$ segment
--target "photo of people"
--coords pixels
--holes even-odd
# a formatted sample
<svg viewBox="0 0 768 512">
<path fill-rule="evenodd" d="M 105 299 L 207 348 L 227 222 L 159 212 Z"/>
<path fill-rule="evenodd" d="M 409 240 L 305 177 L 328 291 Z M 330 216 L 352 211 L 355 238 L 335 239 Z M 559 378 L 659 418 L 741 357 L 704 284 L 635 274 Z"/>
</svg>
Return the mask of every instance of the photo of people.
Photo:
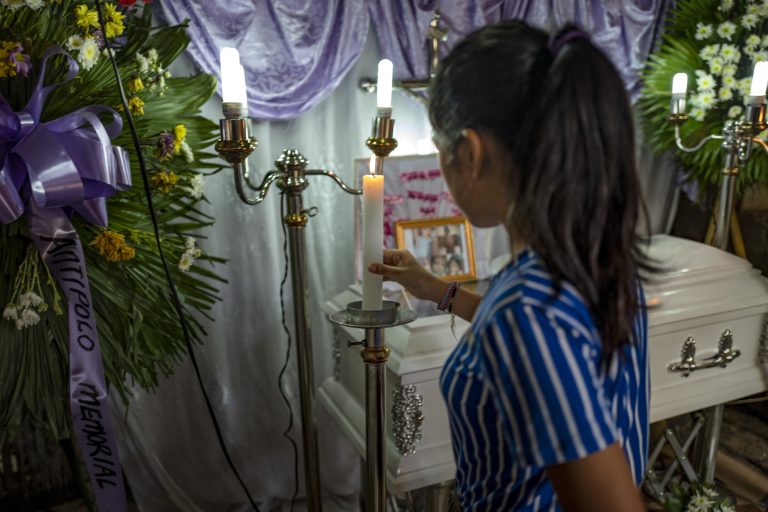
<svg viewBox="0 0 768 512">
<path fill-rule="evenodd" d="M 475 279 L 473 247 L 471 241 L 471 232 L 464 216 L 413 221 L 401 221 L 396 224 L 396 231 L 398 247 L 409 250 L 423 266 L 437 276 L 460 280 Z"/>
</svg>

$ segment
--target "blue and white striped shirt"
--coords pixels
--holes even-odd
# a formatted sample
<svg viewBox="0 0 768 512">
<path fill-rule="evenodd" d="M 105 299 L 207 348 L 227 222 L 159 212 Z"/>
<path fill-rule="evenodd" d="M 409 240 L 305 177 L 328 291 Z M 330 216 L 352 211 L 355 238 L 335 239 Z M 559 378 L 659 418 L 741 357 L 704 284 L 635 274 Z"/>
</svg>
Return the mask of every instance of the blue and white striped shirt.
<svg viewBox="0 0 768 512">
<path fill-rule="evenodd" d="M 586 457 L 618 441 L 622 445 L 637 485 L 642 480 L 646 464 L 648 446 L 649 382 L 647 359 L 647 318 L 643 307 L 635 322 L 635 342 L 604 360 L 599 335 L 586 303 L 572 285 L 563 281 L 560 295 L 555 297 L 551 278 L 540 258 L 531 250 L 525 250 L 493 279 L 477 310 L 473 324 L 446 362 L 441 375 L 441 389 L 447 403 L 457 470 L 456 483 L 462 509 L 466 511 L 527 511 L 560 510 L 554 491 L 544 472 L 546 466 Z"/>
</svg>

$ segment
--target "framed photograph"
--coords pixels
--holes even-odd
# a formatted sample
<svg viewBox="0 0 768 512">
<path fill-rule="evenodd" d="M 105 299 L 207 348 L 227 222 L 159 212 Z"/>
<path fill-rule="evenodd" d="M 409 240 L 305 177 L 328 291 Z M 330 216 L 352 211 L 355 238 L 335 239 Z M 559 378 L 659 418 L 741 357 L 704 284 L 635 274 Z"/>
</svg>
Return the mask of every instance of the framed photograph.
<svg viewBox="0 0 768 512">
<path fill-rule="evenodd" d="M 397 248 L 409 250 L 424 267 L 434 274 L 447 280 L 468 281 L 477 279 L 472 231 L 469 223 L 464 216 L 449 217 L 414 220 L 398 221 L 395 225 Z"/>
</svg>

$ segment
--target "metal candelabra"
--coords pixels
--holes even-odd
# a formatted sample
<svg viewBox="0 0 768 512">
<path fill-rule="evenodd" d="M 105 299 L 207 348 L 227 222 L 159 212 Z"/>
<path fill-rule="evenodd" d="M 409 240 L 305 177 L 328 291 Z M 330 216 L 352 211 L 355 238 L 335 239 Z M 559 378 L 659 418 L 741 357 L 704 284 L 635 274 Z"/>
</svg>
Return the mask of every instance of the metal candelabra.
<svg viewBox="0 0 768 512">
<path fill-rule="evenodd" d="M 233 168 L 237 193 L 243 203 L 256 205 L 264 201 L 273 182 L 287 197 L 287 212 L 282 220 L 288 228 L 295 331 L 297 346 L 305 475 L 309 512 L 321 511 L 318 453 L 314 408 L 314 385 L 312 348 L 309 315 L 309 299 L 305 249 L 305 231 L 309 218 L 317 214 L 316 208 L 305 209 L 303 203 L 303 192 L 309 185 L 308 176 L 324 176 L 333 179 L 345 193 L 360 195 L 361 191 L 347 185 L 339 176 L 328 170 L 307 170 L 307 161 L 297 149 L 285 149 L 275 162 L 276 169 L 266 173 L 260 184 L 254 184 L 249 175 L 247 159 L 259 143 L 251 134 L 250 120 L 243 116 L 243 106 L 238 103 L 223 103 L 224 118 L 220 120 L 221 139 L 214 145 L 217 151 Z M 383 329 L 413 321 L 416 317 L 415 313 L 399 308 L 399 304 L 385 300 L 382 311 L 363 311 L 359 302 L 350 304 L 346 311 L 330 316 L 333 323 L 365 329 L 365 338 L 361 354 L 366 367 L 366 427 L 367 461 L 366 490 L 368 511 L 385 512 L 386 505 L 385 410 L 385 366 L 390 349 L 384 344 Z M 398 142 L 393 138 L 394 124 L 390 109 L 379 109 L 378 115 L 374 118 L 372 133 L 365 143 L 376 156 L 377 173 L 381 173 L 384 159 L 396 148 Z M 256 193 L 250 198 L 245 188 Z"/>
<path fill-rule="evenodd" d="M 713 244 L 721 250 L 727 250 L 730 224 L 734 209 L 734 202 L 736 183 L 740 169 L 752 155 L 753 143 L 759 144 L 768 154 L 768 144 L 755 136 L 767 127 L 766 120 L 766 105 L 762 96 L 750 97 L 747 104 L 744 118 L 740 120 L 730 120 L 726 122 L 721 134 L 712 134 L 699 141 L 696 145 L 689 147 L 682 142 L 681 125 L 689 118 L 685 113 L 686 99 L 684 93 L 673 94 L 670 114 L 668 120 L 674 126 L 676 146 L 684 152 L 696 152 L 711 140 L 720 140 L 724 158 L 719 195 L 714 219 L 715 229 Z M 724 409 L 724 404 L 719 404 L 703 411 L 706 420 L 700 437 L 694 451 L 694 457 L 700 473 L 699 477 L 706 483 L 712 483 L 714 479 L 715 463 Z"/>
</svg>

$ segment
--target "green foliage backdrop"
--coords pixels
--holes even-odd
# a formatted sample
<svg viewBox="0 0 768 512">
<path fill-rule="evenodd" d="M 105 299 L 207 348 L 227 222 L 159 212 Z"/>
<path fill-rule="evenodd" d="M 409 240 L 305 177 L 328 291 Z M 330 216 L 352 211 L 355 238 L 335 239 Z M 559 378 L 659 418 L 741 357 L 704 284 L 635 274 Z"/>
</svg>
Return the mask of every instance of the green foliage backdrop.
<svg viewBox="0 0 768 512">
<path fill-rule="evenodd" d="M 639 104 L 642 111 L 647 139 L 658 151 L 673 149 L 684 165 L 689 179 L 705 187 L 719 183 L 722 159 L 719 141 L 711 141 L 700 151 L 686 154 L 675 147 L 673 128 L 667 121 L 670 106 L 672 78 L 675 73 L 684 72 L 688 75 L 688 99 L 690 119 L 682 126 L 683 140 L 691 145 L 711 133 L 720 133 L 726 120 L 739 118 L 743 113 L 744 101 L 749 92 L 754 65 L 757 61 L 768 60 L 768 1 L 722 0 L 680 0 L 670 13 L 661 44 L 650 56 L 644 75 L 644 89 Z M 738 184 L 741 189 L 745 186 L 768 183 L 768 156 L 757 147 L 755 154 L 742 169 Z M 760 135 L 765 141 L 768 135 L 764 132 Z"/>
<path fill-rule="evenodd" d="M 189 41 L 184 26 L 152 28 L 151 8 L 123 1 L 124 6 L 106 3 L 106 34 L 100 32 L 93 1 L 1 0 L 0 5 L 0 58 L 12 64 L 0 68 L 0 92 L 17 112 L 25 106 L 34 85 L 43 51 L 55 44 L 69 50 L 82 67 L 76 78 L 53 91 L 44 108 L 42 121 L 54 119 L 82 107 L 100 103 L 117 109 L 120 103 L 116 81 L 105 50 L 99 44 L 105 34 L 116 49 L 115 57 L 127 88 L 151 177 L 162 242 L 187 313 L 206 316 L 217 299 L 220 281 L 213 264 L 223 260 L 200 252 L 195 243 L 205 228 L 210 229 L 215 220 L 198 209 L 202 196 L 202 175 L 218 167 L 204 162 L 216 156 L 205 152 L 216 138 L 217 125 L 199 115 L 200 108 L 215 91 L 215 78 L 202 73 L 192 77 L 171 77 L 166 68 L 183 52 Z M 160 376 L 170 374 L 185 352 L 184 342 L 156 248 L 134 148 L 126 124 L 122 134 L 112 142 L 131 152 L 133 188 L 108 200 L 109 227 L 105 230 L 85 223 L 75 215 L 74 222 L 83 243 L 107 378 L 112 390 L 127 398 L 132 383 L 151 390 Z M 60 439 L 69 435 L 67 317 L 58 290 L 32 245 L 24 217 L 0 228 L 0 309 L 5 308 L 0 323 L 0 444 L 14 434 L 24 420 Z M 65 75 L 63 58 L 55 57 L 45 83 L 62 80 Z M 192 314 L 188 315 L 195 340 L 200 341 L 202 327 Z"/>
</svg>

